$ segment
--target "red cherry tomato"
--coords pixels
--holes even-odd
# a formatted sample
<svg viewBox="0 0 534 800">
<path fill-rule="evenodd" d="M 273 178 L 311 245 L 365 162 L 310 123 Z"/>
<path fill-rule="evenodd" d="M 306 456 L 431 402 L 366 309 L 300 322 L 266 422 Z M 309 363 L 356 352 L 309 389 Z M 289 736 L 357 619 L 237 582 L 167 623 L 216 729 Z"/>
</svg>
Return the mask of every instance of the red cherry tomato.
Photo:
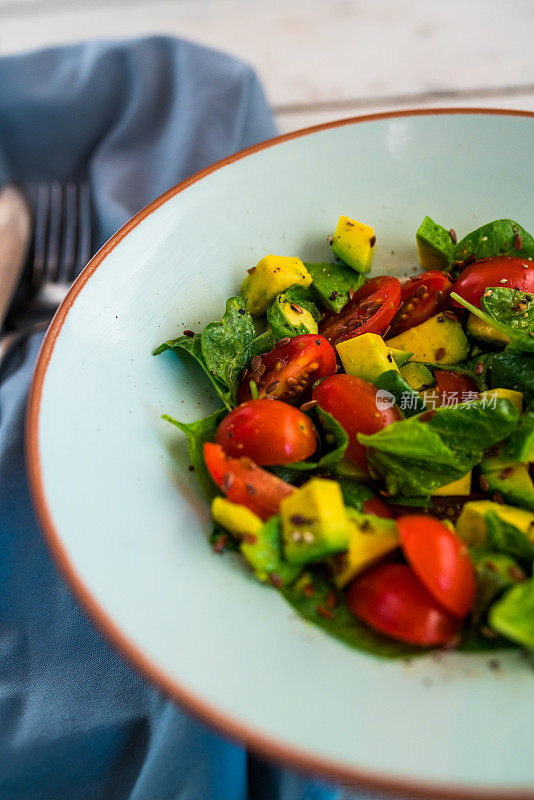
<svg viewBox="0 0 534 800">
<path fill-rule="evenodd" d="M 279 401 L 268 399 L 259 399 L 243 403 L 228 414 L 219 425 L 215 437 L 215 442 L 223 447 L 226 454 L 234 457 L 247 456 L 257 464 L 265 466 L 286 464 L 304 460 L 314 452 L 317 444 L 315 429 L 309 417 L 294 407 Z"/>
<path fill-rule="evenodd" d="M 411 568 L 404 564 L 387 563 L 368 570 L 349 587 L 347 594 L 347 602 L 352 613 L 372 628 L 394 639 L 420 646 L 434 646 L 450 642 L 454 635 L 458 626 L 458 621 L 441 608 L 419 580 Z"/>
<path fill-rule="evenodd" d="M 281 501 L 294 491 L 294 487 L 280 479 L 271 473 L 257 466 L 251 459 L 244 457 L 237 459 L 227 456 L 220 444 L 204 443 L 204 456 L 207 468 L 214 481 L 230 501 L 246 506 L 264 520 L 274 515 L 278 512 Z"/>
<path fill-rule="evenodd" d="M 359 433 L 369 434 L 373 433 L 402 418 L 397 406 L 390 406 L 384 409 L 378 409 L 376 398 L 377 390 L 375 386 L 360 378 L 344 374 L 337 374 L 323 380 L 313 390 L 312 398 L 317 401 L 322 408 L 336 419 L 346 431 L 349 437 L 349 443 L 346 454 L 349 458 L 363 469 L 367 470 L 366 448 L 358 442 L 357 437 Z"/>
<path fill-rule="evenodd" d="M 452 283 L 448 275 L 438 270 L 432 270 L 412 277 L 402 284 L 401 304 L 392 322 L 387 336 L 394 336 L 410 328 L 420 324 L 447 307 L 449 294 L 452 288 Z"/>
<path fill-rule="evenodd" d="M 438 387 L 440 405 L 454 405 L 462 401 L 476 399 L 472 395 L 478 392 L 478 388 L 473 380 L 467 376 L 455 372 L 444 370 L 436 370 L 434 374 L 436 378 Z"/>
<path fill-rule="evenodd" d="M 339 313 L 327 312 L 319 325 L 320 333 L 333 344 L 367 333 L 375 333 L 380 334 L 387 328 L 394 316 L 400 304 L 401 292 L 400 282 L 397 278 L 388 276 L 379 276 L 371 279 L 356 291 L 353 297 Z"/>
<path fill-rule="evenodd" d="M 337 364 L 335 351 L 326 339 L 319 335 L 303 334 L 278 344 L 273 350 L 253 360 L 250 369 L 242 379 L 237 398 L 240 403 L 251 399 L 250 383 L 251 379 L 256 383 L 260 399 L 267 394 L 281 400 L 288 401 L 304 393 L 318 379 L 335 373 Z"/>
<path fill-rule="evenodd" d="M 435 599 L 448 611 L 456 617 L 463 619 L 472 608 L 475 594 L 475 582 L 472 565 L 465 544 L 440 521 L 429 516 L 419 515 L 407 515 L 397 519 L 400 541 L 405 557 L 420 580 Z"/>
<path fill-rule="evenodd" d="M 534 294 L 534 262 L 515 257 L 505 256 L 496 256 L 496 257 L 475 261 L 461 272 L 453 287 L 455 292 L 473 305 L 481 308 L 481 299 L 484 292 L 488 287 L 513 288 Z M 461 306 L 456 300 L 451 301 L 456 306 Z"/>
<path fill-rule="evenodd" d="M 392 518 L 392 514 L 388 507 L 377 497 L 374 497 L 371 499 L 363 502 L 363 509 L 364 513 L 371 514 L 381 517 L 386 518 Z"/>
</svg>

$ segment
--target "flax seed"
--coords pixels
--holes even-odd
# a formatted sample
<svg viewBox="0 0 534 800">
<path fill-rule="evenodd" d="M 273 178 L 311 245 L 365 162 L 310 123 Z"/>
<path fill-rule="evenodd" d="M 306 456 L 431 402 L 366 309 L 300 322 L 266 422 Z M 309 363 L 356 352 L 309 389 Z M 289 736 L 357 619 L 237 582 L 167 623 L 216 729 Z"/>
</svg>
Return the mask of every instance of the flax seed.
<svg viewBox="0 0 534 800">
<path fill-rule="evenodd" d="M 191 338 L 195 336 L 195 333 L 191 330 L 187 329 L 183 331 L 183 335 L 187 337 Z"/>
<path fill-rule="evenodd" d="M 290 342 L 290 337 L 284 337 L 277 342 L 275 346 L 278 347 L 284 346 Z"/>
<path fill-rule="evenodd" d="M 453 243 L 456 244 L 457 242 L 457 236 L 455 230 L 451 228 L 449 231 L 449 234 Z"/>
<path fill-rule="evenodd" d="M 515 233 L 513 241 L 515 250 L 521 250 L 522 248 L 522 238 L 518 231 Z"/>
<path fill-rule="evenodd" d="M 306 402 L 300 406 L 301 411 L 306 411 L 311 409 L 315 407 L 318 403 L 318 401 L 316 400 L 311 400 L 307 402 Z"/>
</svg>

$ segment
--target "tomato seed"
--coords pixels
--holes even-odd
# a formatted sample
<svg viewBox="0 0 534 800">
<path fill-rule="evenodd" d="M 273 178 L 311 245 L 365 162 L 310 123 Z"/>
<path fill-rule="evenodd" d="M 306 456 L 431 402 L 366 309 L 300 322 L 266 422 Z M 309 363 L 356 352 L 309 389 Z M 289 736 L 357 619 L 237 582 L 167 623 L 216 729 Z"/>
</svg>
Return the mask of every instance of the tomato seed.
<svg viewBox="0 0 534 800">
<path fill-rule="evenodd" d="M 225 495 L 230 489 L 233 484 L 235 475 L 231 472 L 227 472 L 223 477 L 221 487 Z"/>
</svg>

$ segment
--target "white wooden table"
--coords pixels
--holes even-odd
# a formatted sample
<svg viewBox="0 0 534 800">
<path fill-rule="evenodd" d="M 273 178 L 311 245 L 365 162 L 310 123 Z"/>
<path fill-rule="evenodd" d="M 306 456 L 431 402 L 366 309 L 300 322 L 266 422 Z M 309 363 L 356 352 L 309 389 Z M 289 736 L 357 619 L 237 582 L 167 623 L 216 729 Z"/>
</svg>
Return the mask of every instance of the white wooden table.
<svg viewBox="0 0 534 800">
<path fill-rule="evenodd" d="M 534 26 L 534 3 L 530 0 L 349 0 L 123 0 L 0 0 L 0 54 L 99 36 L 107 38 L 159 33 L 185 37 L 236 55 L 249 62 L 259 74 L 282 132 L 345 116 L 402 108 L 473 105 L 534 110 L 534 60 L 532 49 Z"/>
</svg>

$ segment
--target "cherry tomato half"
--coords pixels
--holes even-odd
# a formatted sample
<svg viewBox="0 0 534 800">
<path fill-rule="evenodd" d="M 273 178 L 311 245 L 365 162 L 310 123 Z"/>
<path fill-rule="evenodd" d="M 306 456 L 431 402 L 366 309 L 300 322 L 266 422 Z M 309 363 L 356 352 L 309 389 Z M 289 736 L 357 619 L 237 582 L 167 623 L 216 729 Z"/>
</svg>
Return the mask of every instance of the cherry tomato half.
<svg viewBox="0 0 534 800">
<path fill-rule="evenodd" d="M 385 504 L 377 497 L 374 497 L 371 499 L 363 502 L 363 509 L 364 513 L 370 514 L 385 518 L 392 518 L 393 514 Z"/>
<path fill-rule="evenodd" d="M 401 294 L 401 304 L 392 322 L 387 336 L 395 336 L 408 329 L 420 324 L 447 307 L 449 294 L 452 288 L 452 282 L 447 274 L 438 270 L 431 270 L 412 277 L 403 283 Z"/>
<path fill-rule="evenodd" d="M 472 608 L 475 594 L 475 582 L 471 561 L 464 543 L 440 521 L 428 516 L 418 515 L 406 515 L 397 519 L 398 530 L 402 549 L 407 560 L 422 583 L 435 599 L 448 611 L 456 617 L 463 619 Z"/>
<path fill-rule="evenodd" d="M 259 467 L 248 457 L 232 458 L 226 455 L 220 444 L 204 443 L 204 457 L 209 473 L 217 485 L 231 501 L 245 506 L 258 515 L 261 519 L 265 520 L 277 513 L 282 500 L 294 491 L 294 487 L 267 471 Z"/>
<path fill-rule="evenodd" d="M 401 287 L 400 282 L 397 278 L 389 276 L 380 276 L 369 280 L 355 292 L 353 296 L 339 313 L 327 312 L 319 325 L 320 333 L 333 344 L 367 333 L 374 333 L 381 334 L 387 328 L 394 316 L 399 306 L 401 297 Z"/>
<path fill-rule="evenodd" d="M 235 457 L 246 456 L 252 459 L 256 464 L 265 466 L 286 464 L 304 460 L 315 451 L 317 442 L 315 429 L 309 417 L 296 408 L 280 401 L 268 399 L 259 399 L 243 403 L 232 411 L 221 421 L 215 436 L 215 442 L 222 446 L 227 455 Z"/>
<path fill-rule="evenodd" d="M 255 357 L 248 372 L 242 379 L 237 398 L 240 403 L 251 399 L 250 383 L 251 379 L 256 383 L 260 399 L 267 394 L 281 400 L 288 401 L 304 393 L 318 379 L 335 373 L 337 364 L 335 351 L 327 340 L 319 335 L 303 334 L 288 340 L 281 340 L 275 348 L 264 355 Z"/>
<path fill-rule="evenodd" d="M 352 613 L 372 628 L 394 639 L 420 646 L 433 646 L 448 643 L 453 638 L 459 623 L 441 607 L 423 585 L 409 566 L 397 563 L 385 563 L 367 571 L 350 586 L 347 593 L 347 602 Z"/>
<path fill-rule="evenodd" d="M 481 307 L 481 299 L 484 292 L 488 287 L 514 288 L 525 292 L 534 293 L 534 262 L 515 257 L 507 256 L 496 256 L 496 257 L 475 261 L 463 270 L 454 285 L 454 291 L 464 299 L 477 307 Z M 452 299 L 452 303 L 456 306 L 461 305 Z"/>
<path fill-rule="evenodd" d="M 434 374 L 437 381 L 439 396 L 439 402 L 441 406 L 451 406 L 463 401 L 476 399 L 473 395 L 479 394 L 477 386 L 473 380 L 467 376 L 452 371 L 444 370 L 436 370 Z"/>
<path fill-rule="evenodd" d="M 324 379 L 313 390 L 312 398 L 317 401 L 322 408 L 336 419 L 346 431 L 349 437 L 349 443 L 346 454 L 349 458 L 363 469 L 367 470 L 366 448 L 357 441 L 357 433 L 369 434 L 373 433 L 402 418 L 397 406 L 390 406 L 384 409 L 377 407 L 377 390 L 375 386 L 361 378 L 344 374 L 338 374 Z"/>
</svg>

